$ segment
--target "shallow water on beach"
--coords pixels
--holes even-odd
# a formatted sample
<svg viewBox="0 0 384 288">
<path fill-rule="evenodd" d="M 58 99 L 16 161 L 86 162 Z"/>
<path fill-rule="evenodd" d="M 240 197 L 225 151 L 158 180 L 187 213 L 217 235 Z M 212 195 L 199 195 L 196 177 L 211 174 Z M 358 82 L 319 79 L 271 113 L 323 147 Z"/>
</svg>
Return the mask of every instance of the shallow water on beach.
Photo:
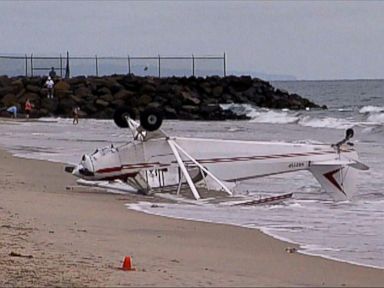
<svg viewBox="0 0 384 288">
<path fill-rule="evenodd" d="M 153 214 L 218 223 L 225 223 L 259 229 L 277 238 L 288 240 L 301 245 L 300 252 L 371 266 L 384 268 L 384 194 L 382 187 L 384 172 L 383 158 L 384 152 L 384 102 L 379 94 L 384 91 L 384 81 L 352 81 L 356 91 L 352 92 L 351 100 L 339 99 L 339 104 L 333 99 L 337 83 L 321 83 L 325 81 L 277 83 L 280 87 L 300 94 L 320 103 L 329 105 L 330 110 L 306 111 L 299 112 L 261 109 L 244 106 L 235 106 L 230 109 L 246 111 L 253 119 L 249 121 L 203 122 L 165 121 L 162 128 L 170 135 L 191 137 L 298 142 L 314 142 L 335 143 L 343 138 L 345 128 L 355 127 L 354 143 L 359 153 L 361 161 L 372 168 L 359 174 L 358 194 L 350 201 L 336 203 L 332 201 L 309 172 L 292 173 L 251 180 L 238 184 L 235 188 L 236 192 L 243 195 L 273 195 L 290 192 L 294 193 L 294 198 L 281 204 L 249 207 L 232 207 L 213 204 L 191 205 L 183 203 L 177 204 L 161 204 L 154 208 L 150 203 L 142 203 L 130 204 L 130 208 Z M 111 120 L 81 120 L 79 125 L 72 125 L 72 119 L 55 119 L 48 118 L 30 122 L 10 121 L 0 121 L 0 145 L 18 156 L 23 157 L 70 163 L 78 163 L 82 154 L 92 152 L 96 149 L 111 144 L 120 145 L 132 139 L 129 131 L 117 128 Z M 341 80 L 338 88 L 344 92 L 346 84 Z M 324 96 L 329 88 L 329 99 Z M 316 100 L 317 90 L 320 100 Z M 343 94 L 339 93 L 339 97 L 347 97 Z"/>
</svg>

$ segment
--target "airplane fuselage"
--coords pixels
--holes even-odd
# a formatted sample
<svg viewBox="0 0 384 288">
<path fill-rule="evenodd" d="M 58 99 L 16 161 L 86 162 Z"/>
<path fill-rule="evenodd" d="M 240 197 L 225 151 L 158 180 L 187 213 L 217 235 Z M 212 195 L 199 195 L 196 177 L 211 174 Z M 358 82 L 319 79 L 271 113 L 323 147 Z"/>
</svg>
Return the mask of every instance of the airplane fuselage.
<svg viewBox="0 0 384 288">
<path fill-rule="evenodd" d="M 133 141 L 119 147 L 105 147 L 90 155 L 84 155 L 81 162 L 74 170 L 73 174 L 81 178 L 89 180 L 108 180 L 121 179 L 126 180 L 137 177 L 140 172 L 144 182 L 148 184 L 147 188 L 177 184 L 180 180 L 179 167 L 174 154 L 168 142 L 170 139 L 176 143 L 200 164 L 222 181 L 237 181 L 270 175 L 308 169 L 314 169 L 316 163 L 327 161 L 350 161 L 358 158 L 356 151 L 349 146 L 344 146 L 339 154 L 335 148 L 325 144 L 300 144 L 277 142 L 244 141 L 174 137 L 151 139 L 144 142 L 138 141 Z M 192 171 L 196 166 L 186 155 L 180 154 L 186 167 Z M 137 189 L 144 189 L 137 183 Z M 135 182 L 129 182 L 133 187 Z"/>
</svg>

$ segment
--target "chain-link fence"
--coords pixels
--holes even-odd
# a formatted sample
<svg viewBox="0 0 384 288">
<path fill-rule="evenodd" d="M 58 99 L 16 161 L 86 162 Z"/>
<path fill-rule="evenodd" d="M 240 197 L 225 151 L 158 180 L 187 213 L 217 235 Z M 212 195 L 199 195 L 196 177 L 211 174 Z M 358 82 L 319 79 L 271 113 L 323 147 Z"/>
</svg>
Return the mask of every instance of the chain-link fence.
<svg viewBox="0 0 384 288">
<path fill-rule="evenodd" d="M 116 74 L 127 74 L 131 73 L 140 76 L 153 76 L 157 77 L 182 76 L 210 76 L 215 75 L 222 76 L 226 76 L 226 55 L 218 56 L 199 56 L 169 57 L 162 56 L 152 57 L 133 57 L 129 56 L 123 57 L 73 57 L 68 54 L 65 56 L 51 57 L 30 55 L 18 56 L 4 56 L 0 55 L 0 75 L 17 76 L 41 76 L 48 75 L 50 71 L 54 70 L 57 76 L 64 77 L 72 77 L 81 75 L 90 76 L 102 76 Z"/>
</svg>

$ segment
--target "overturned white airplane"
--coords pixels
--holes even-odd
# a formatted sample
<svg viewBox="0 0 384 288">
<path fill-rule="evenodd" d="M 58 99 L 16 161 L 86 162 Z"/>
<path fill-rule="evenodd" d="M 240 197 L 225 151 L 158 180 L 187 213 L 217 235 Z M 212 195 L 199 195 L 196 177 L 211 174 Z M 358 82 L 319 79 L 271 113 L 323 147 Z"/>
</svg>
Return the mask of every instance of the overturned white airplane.
<svg viewBox="0 0 384 288">
<path fill-rule="evenodd" d="M 81 162 L 77 166 L 66 167 L 66 171 L 80 178 L 87 180 L 113 180 L 120 179 L 136 189 L 145 193 L 155 188 L 177 185 L 177 193 L 183 183 L 187 183 L 195 199 L 199 199 L 200 195 L 195 184 L 203 181 L 209 177 L 218 183 L 225 192 L 232 195 L 232 191 L 223 182 L 233 182 L 265 176 L 302 170 L 309 170 L 319 182 L 325 191 L 329 192 L 335 200 L 344 200 L 349 199 L 354 195 L 356 188 L 355 182 L 356 170 L 369 170 L 367 166 L 358 161 L 358 155 L 349 139 L 353 137 L 354 132 L 351 128 L 347 130 L 345 139 L 333 145 L 325 144 L 297 144 L 289 143 L 188 138 L 168 136 L 160 129 L 162 118 L 161 112 L 155 109 L 146 109 L 140 116 L 140 124 L 133 120 L 133 113 L 127 108 L 122 108 L 117 110 L 114 116 L 115 123 L 122 128 L 128 128 L 132 131 L 134 140 L 118 147 L 110 146 L 98 149 L 92 154 L 82 156 Z"/>
</svg>

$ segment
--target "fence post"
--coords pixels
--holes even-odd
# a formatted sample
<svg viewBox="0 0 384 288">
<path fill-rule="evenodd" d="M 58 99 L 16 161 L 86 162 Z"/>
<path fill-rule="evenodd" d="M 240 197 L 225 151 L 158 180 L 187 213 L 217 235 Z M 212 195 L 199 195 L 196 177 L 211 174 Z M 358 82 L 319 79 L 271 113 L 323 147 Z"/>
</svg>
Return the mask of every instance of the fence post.
<svg viewBox="0 0 384 288">
<path fill-rule="evenodd" d="M 97 55 L 95 55 L 95 59 L 96 69 L 96 75 L 98 78 L 98 60 Z"/>
<path fill-rule="evenodd" d="M 27 78 L 28 74 L 28 58 L 26 53 L 25 55 L 25 75 Z"/>
<path fill-rule="evenodd" d="M 195 76 L 195 59 L 193 53 L 192 56 L 192 75 Z"/>
<path fill-rule="evenodd" d="M 226 77 L 226 55 L 224 51 L 223 63 L 224 65 L 224 77 Z"/>
<path fill-rule="evenodd" d="M 128 74 L 131 74 L 131 68 L 130 57 L 128 54 Z"/>
<path fill-rule="evenodd" d="M 69 60 L 69 53 L 67 50 L 66 61 L 66 68 L 65 77 L 67 80 L 70 76 Z"/>
<path fill-rule="evenodd" d="M 33 77 L 33 55 L 31 52 L 31 59 L 30 57 L 31 67 L 31 77 Z"/>
<path fill-rule="evenodd" d="M 161 57 L 160 59 L 160 53 L 158 56 L 158 75 L 159 79 L 161 75 L 161 70 L 160 61 Z"/>
<path fill-rule="evenodd" d="M 62 79 L 63 74 L 62 76 L 62 69 L 63 71 L 62 66 L 62 56 L 60 53 L 60 76 Z"/>
</svg>

